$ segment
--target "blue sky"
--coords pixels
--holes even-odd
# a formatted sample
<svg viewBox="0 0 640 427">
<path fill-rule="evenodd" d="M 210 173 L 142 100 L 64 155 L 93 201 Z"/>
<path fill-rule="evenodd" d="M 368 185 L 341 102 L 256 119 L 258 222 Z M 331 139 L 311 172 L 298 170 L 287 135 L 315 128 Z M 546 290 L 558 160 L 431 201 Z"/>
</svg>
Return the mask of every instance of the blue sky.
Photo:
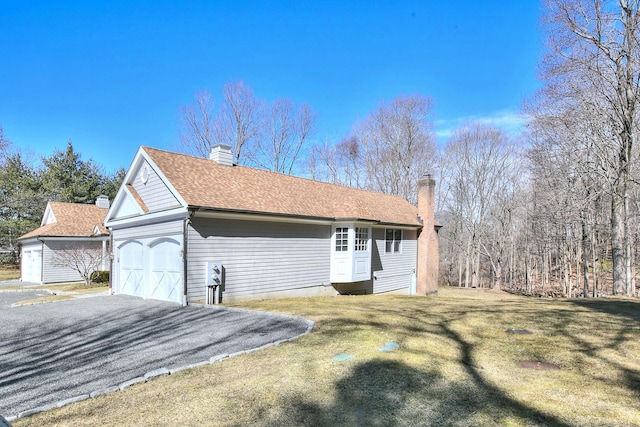
<svg viewBox="0 0 640 427">
<path fill-rule="evenodd" d="M 170 150 L 177 148 L 181 105 L 192 104 L 196 90 L 207 89 L 217 99 L 224 82 L 243 79 L 261 99 L 270 100 L 285 96 L 310 105 L 318 114 L 316 140 L 339 141 L 355 121 L 396 96 L 417 93 L 433 97 L 439 141 L 444 141 L 451 130 L 470 119 L 489 120 L 511 132 L 518 127 L 521 103 L 537 89 L 537 66 L 542 49 L 539 28 L 540 2 L 532 0 L 388 1 L 94 1 L 4 1 L 0 7 L 0 126 L 16 147 L 32 150 L 38 156 L 48 156 L 71 140 L 85 160 L 91 158 L 110 172 L 129 165 L 140 144 Z"/>
</svg>

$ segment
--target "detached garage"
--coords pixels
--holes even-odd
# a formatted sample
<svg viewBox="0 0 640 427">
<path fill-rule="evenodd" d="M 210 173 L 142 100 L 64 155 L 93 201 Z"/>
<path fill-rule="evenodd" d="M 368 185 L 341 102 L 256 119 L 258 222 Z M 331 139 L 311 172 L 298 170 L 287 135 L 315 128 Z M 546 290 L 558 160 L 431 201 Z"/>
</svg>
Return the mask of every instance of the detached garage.
<svg viewBox="0 0 640 427">
<path fill-rule="evenodd" d="M 107 196 L 99 196 L 95 204 L 82 204 L 55 202 L 48 202 L 40 227 L 18 238 L 21 245 L 20 259 L 21 265 L 21 281 L 42 284 L 51 283 L 74 282 L 84 280 L 77 269 L 92 271 L 109 269 L 108 254 L 109 234 L 103 223 L 109 207 L 109 202 Z"/>
<path fill-rule="evenodd" d="M 227 302 L 261 298 L 390 292 L 423 295 L 436 292 L 438 257 L 437 234 L 439 226 L 434 219 L 433 204 L 435 183 L 428 175 L 418 182 L 418 208 L 399 197 L 234 165 L 229 147 L 218 145 L 213 148 L 209 159 L 144 147 L 139 148 L 105 219 L 105 225 L 111 234 L 113 292 L 186 304 L 190 302 Z"/>
</svg>

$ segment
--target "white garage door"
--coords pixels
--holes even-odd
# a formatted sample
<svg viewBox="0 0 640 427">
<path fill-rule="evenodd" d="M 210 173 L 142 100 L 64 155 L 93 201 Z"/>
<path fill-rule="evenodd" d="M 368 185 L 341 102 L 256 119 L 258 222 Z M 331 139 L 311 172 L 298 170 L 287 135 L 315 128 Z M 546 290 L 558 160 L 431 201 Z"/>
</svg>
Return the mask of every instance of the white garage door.
<svg viewBox="0 0 640 427">
<path fill-rule="evenodd" d="M 29 282 L 40 283 L 42 279 L 42 249 L 32 249 L 34 250 L 23 251 L 22 260 L 22 265 L 21 280 L 25 282 Z"/>
<path fill-rule="evenodd" d="M 148 298 L 177 302 L 182 302 L 182 265 L 181 246 L 178 241 L 171 239 L 165 239 L 153 243 L 150 247 L 150 276 Z"/>
<path fill-rule="evenodd" d="M 119 249 L 119 293 L 124 294 L 144 297 L 144 248 L 141 242 L 135 241 L 130 241 L 122 245 Z"/>
</svg>

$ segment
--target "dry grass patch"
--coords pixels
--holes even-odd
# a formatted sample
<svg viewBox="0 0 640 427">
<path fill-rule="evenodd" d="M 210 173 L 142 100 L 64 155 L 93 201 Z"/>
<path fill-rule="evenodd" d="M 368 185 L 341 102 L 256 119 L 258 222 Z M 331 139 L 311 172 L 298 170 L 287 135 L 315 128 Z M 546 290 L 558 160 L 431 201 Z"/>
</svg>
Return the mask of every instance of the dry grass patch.
<svg viewBox="0 0 640 427">
<path fill-rule="evenodd" d="M 88 287 L 82 283 L 65 283 L 67 284 L 45 285 L 39 286 L 35 288 L 31 287 L 3 287 L 2 290 L 49 290 L 50 294 L 33 299 L 21 301 L 14 303 L 14 306 L 18 306 L 50 302 L 61 301 L 71 299 L 78 295 L 84 295 L 105 292 L 110 288 L 102 284 L 94 284 Z"/>
<path fill-rule="evenodd" d="M 0 267 L 0 281 L 14 280 L 18 280 L 20 277 L 20 270 L 17 268 Z"/>
<path fill-rule="evenodd" d="M 59 291 L 66 292 L 73 292 L 79 294 L 85 294 L 102 292 L 108 290 L 108 285 L 96 283 L 93 283 L 88 286 L 83 283 L 77 282 L 73 283 L 69 283 L 50 285 L 44 285 L 40 288 L 51 290 L 49 291 L 55 292 Z"/>
<path fill-rule="evenodd" d="M 31 425 L 68 426 L 190 426 L 289 425 L 293 426 L 510 425 L 518 426 L 621 425 L 640 425 L 640 303 L 628 300 L 566 301 L 541 300 L 490 292 L 442 288 L 438 297 L 364 296 L 256 301 L 242 305 L 247 308 L 300 315 L 317 322 L 312 333 L 292 342 L 166 377 L 119 392 L 13 422 L 16 427 Z M 562 369 L 545 371 L 518 368 L 518 362 L 525 360 L 557 364 Z M 356 356 L 347 362 L 334 362 L 331 357 L 342 352 Z M 392 352 L 378 351 L 389 341 L 401 346 Z M 528 329 L 533 335 L 508 334 L 507 329 Z"/>
<path fill-rule="evenodd" d="M 66 300 L 73 299 L 73 295 L 47 295 L 49 296 L 44 296 L 32 299 L 15 302 L 12 306 L 16 307 L 35 304 L 51 302 L 62 301 Z"/>
</svg>

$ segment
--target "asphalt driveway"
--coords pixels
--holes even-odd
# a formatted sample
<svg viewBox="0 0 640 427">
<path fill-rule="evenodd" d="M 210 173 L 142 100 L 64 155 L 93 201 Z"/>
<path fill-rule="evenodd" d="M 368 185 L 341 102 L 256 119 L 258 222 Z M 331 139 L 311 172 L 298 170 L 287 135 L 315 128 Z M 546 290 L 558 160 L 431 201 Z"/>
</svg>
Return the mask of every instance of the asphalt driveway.
<svg viewBox="0 0 640 427">
<path fill-rule="evenodd" d="M 138 381 L 147 374 L 163 374 L 229 354 L 238 353 L 296 337 L 308 331 L 312 323 L 301 318 L 220 307 L 181 307 L 174 304 L 125 296 L 103 296 L 10 308 L 14 302 L 35 297 L 36 292 L 0 292 L 0 414 L 10 419 L 63 402 L 115 390 L 133 380 Z"/>
</svg>

